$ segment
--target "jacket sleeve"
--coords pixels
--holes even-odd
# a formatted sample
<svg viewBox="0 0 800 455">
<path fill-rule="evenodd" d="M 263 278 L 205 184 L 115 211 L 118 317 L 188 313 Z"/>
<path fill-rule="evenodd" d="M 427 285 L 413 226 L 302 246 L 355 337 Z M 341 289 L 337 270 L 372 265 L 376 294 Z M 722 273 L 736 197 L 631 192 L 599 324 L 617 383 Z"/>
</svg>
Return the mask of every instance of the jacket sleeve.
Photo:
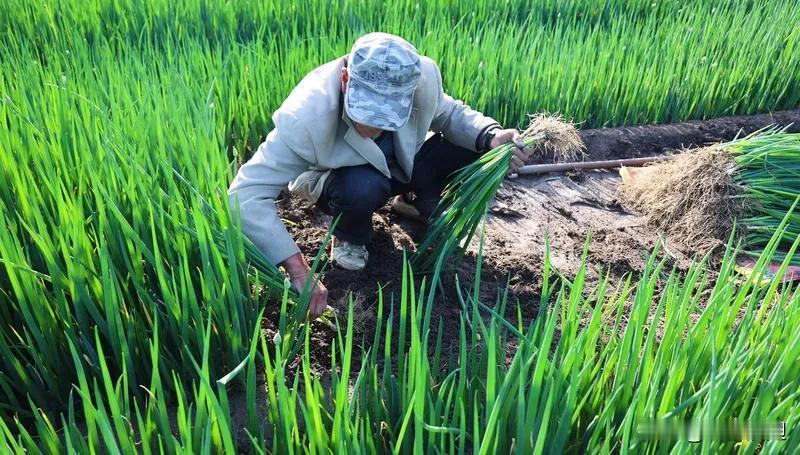
<svg viewBox="0 0 800 455">
<path fill-rule="evenodd" d="M 288 134 L 280 127 L 284 120 L 275 118 L 276 127 L 272 130 L 251 159 L 240 168 L 228 190 L 228 197 L 234 214 L 239 211 L 242 231 L 273 264 L 277 264 L 300 251 L 278 215 L 275 200 L 290 181 L 309 168 L 311 163 L 301 155 L 313 154 L 313 150 L 307 152 L 310 143 L 306 132 L 305 137 L 298 137 L 297 133 Z"/>
<path fill-rule="evenodd" d="M 437 132 L 441 132 L 447 140 L 461 147 L 479 152 L 477 142 L 484 132 L 495 127 L 499 127 L 499 122 L 471 108 L 460 100 L 456 100 L 443 91 L 441 74 L 438 66 L 434 64 L 436 79 L 438 86 L 438 100 L 430 130 Z"/>
</svg>

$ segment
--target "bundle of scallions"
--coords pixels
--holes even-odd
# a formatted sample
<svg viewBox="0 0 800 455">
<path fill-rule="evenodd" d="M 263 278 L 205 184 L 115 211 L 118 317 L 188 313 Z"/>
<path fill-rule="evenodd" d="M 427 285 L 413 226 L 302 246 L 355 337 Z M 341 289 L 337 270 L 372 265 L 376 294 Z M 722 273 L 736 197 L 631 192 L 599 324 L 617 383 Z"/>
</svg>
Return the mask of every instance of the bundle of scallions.
<svg viewBox="0 0 800 455">
<path fill-rule="evenodd" d="M 765 248 L 784 219 L 788 222 L 779 243 L 776 260 L 782 260 L 800 234 L 800 215 L 793 210 L 800 191 L 800 135 L 772 128 L 727 142 L 685 151 L 633 173 L 624 173 L 620 197 L 629 209 L 644 216 L 649 224 L 667 234 L 667 242 L 679 244 L 701 256 L 724 245 L 730 235 L 734 234 L 744 253 L 758 257 Z M 793 265 L 800 265 L 800 259 L 792 259 Z"/>
<path fill-rule="evenodd" d="M 800 194 L 800 134 L 777 131 L 767 131 L 722 145 L 731 152 L 736 165 L 735 179 L 741 184 L 741 195 L 747 199 L 745 212 L 740 221 L 740 225 L 744 227 L 742 247 L 748 254 L 758 255 L 768 243 L 785 217 L 789 217 L 786 229 L 779 245 L 779 252 L 789 250 L 792 244 L 800 235 L 800 215 L 793 207 Z M 790 262 L 794 265 L 800 265 L 800 258 L 796 257 Z"/>
<path fill-rule="evenodd" d="M 475 161 L 455 173 L 446 187 L 423 240 L 412 259 L 412 265 L 417 272 L 433 272 L 437 276 L 449 256 L 459 260 L 484 217 L 491 202 L 509 170 L 515 146 L 513 143 L 506 143 L 486 152 Z M 531 147 L 560 161 L 574 158 L 583 151 L 584 145 L 574 126 L 563 121 L 557 116 L 539 114 L 531 117 L 530 125 L 522 134 L 523 141 L 527 147 Z"/>
</svg>

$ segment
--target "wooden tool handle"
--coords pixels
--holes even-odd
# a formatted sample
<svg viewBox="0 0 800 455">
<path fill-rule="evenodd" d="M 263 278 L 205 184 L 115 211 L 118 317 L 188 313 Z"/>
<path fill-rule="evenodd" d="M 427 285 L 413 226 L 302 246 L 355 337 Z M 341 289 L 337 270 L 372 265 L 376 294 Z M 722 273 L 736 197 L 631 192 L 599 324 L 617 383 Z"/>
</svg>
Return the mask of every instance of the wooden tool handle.
<svg viewBox="0 0 800 455">
<path fill-rule="evenodd" d="M 598 161 L 578 162 L 545 164 L 529 165 L 520 167 L 517 172 L 520 175 L 529 175 L 553 172 L 562 172 L 572 170 L 614 169 L 624 166 L 634 167 L 653 162 L 667 160 L 673 157 L 669 155 L 656 156 L 640 158 Z"/>
</svg>

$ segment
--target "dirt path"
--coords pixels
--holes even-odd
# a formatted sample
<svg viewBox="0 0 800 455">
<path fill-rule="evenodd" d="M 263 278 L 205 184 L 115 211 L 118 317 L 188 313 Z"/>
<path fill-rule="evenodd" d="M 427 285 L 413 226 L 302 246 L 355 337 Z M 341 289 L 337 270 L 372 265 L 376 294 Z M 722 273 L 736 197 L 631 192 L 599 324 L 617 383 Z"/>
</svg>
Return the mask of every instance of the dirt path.
<svg viewBox="0 0 800 455">
<path fill-rule="evenodd" d="M 680 123 L 661 125 L 651 125 L 617 128 L 605 128 L 582 130 L 581 136 L 587 146 L 591 159 L 599 160 L 606 159 L 630 158 L 660 154 L 668 150 L 690 148 L 714 142 L 733 140 L 737 135 L 748 134 L 771 125 L 790 126 L 788 131 L 800 132 L 800 109 L 765 114 L 727 117 L 703 121 L 691 121 Z"/>
<path fill-rule="evenodd" d="M 534 178 L 522 178 L 506 182 L 501 189 L 487 222 L 486 259 L 505 272 L 534 276 L 542 269 L 546 238 L 550 241 L 551 265 L 567 277 L 574 276 L 579 269 L 587 238 L 591 234 L 587 258 L 588 265 L 587 276 L 590 283 L 596 281 L 600 274 L 609 274 L 615 278 L 621 278 L 628 272 L 642 272 L 647 257 L 661 239 L 658 234 L 645 227 L 642 218 L 625 212 L 616 201 L 616 188 L 620 180 L 616 172 L 592 172 L 566 176 L 542 176 Z M 670 245 L 668 254 L 678 267 L 688 267 L 692 251 L 686 251 L 678 245 Z M 534 286 L 527 292 L 536 293 L 535 283 L 519 279 L 519 287 Z"/>
</svg>

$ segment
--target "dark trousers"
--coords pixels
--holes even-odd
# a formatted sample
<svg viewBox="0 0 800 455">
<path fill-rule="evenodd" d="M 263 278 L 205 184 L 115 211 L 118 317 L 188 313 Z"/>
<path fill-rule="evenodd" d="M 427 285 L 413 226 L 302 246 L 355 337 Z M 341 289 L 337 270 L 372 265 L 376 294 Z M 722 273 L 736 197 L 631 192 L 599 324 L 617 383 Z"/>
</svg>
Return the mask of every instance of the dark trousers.
<svg viewBox="0 0 800 455">
<path fill-rule="evenodd" d="M 341 216 L 334 232 L 338 239 L 361 245 L 370 243 L 373 233 L 372 214 L 384 205 L 391 196 L 411 192 L 416 193 L 415 204 L 423 213 L 433 208 L 440 198 L 443 190 L 451 174 L 477 159 L 479 155 L 473 151 L 460 147 L 445 140 L 439 133 L 427 140 L 416 155 L 410 182 L 404 183 L 393 178 L 389 179 L 370 164 L 339 168 L 332 171 L 325 183 L 317 205 L 322 211 L 334 217 Z"/>
</svg>

